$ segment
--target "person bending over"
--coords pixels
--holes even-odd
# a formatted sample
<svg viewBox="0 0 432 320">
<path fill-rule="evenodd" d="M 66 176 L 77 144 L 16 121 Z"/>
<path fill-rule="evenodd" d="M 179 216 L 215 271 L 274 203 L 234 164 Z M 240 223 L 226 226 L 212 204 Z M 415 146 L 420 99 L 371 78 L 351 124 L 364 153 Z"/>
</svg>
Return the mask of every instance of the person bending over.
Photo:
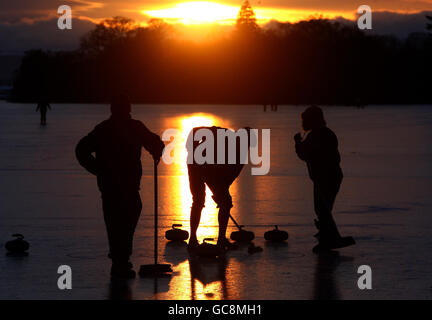
<svg viewBox="0 0 432 320">
<path fill-rule="evenodd" d="M 228 129 L 214 126 L 212 127 L 198 127 L 194 128 L 189 135 L 187 144 L 188 152 L 188 156 L 192 158 L 192 163 L 188 163 L 188 169 L 190 188 L 193 200 L 190 217 L 191 233 L 188 246 L 189 249 L 193 249 L 199 244 L 196 233 L 200 222 L 201 214 L 205 201 L 207 185 L 213 194 L 212 198 L 216 203 L 219 209 L 218 216 L 219 231 L 217 244 L 222 250 L 231 249 L 235 247 L 226 237 L 226 232 L 231 208 L 233 207 L 232 199 L 229 189 L 231 185 L 240 174 L 244 166 L 239 160 L 247 154 L 240 155 L 240 144 L 237 137 L 235 149 L 236 159 L 234 164 L 228 164 L 228 143 L 225 144 L 225 162 L 222 164 L 217 164 L 217 147 L 218 143 L 225 143 L 227 140 L 223 142 L 219 140 L 217 130 L 226 130 Z M 205 143 L 205 139 L 198 141 L 193 141 L 193 138 L 199 130 L 209 130 L 214 138 L 214 145 L 212 161 L 214 163 L 208 163 L 198 164 L 190 154 L 194 155 L 196 148 Z M 244 129 L 247 136 L 247 151 L 250 146 L 250 128 Z"/>
</svg>

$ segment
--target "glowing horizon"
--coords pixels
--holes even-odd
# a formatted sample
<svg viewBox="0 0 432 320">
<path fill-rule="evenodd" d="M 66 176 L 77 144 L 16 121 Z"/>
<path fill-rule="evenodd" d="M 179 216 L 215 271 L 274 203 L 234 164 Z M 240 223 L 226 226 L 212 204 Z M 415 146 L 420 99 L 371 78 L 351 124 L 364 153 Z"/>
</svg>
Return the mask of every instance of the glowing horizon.
<svg viewBox="0 0 432 320">
<path fill-rule="evenodd" d="M 162 19 L 169 23 L 180 23 L 186 25 L 221 24 L 234 24 L 241 6 L 237 6 L 210 1 L 188 1 L 186 2 L 174 3 L 168 6 L 148 8 L 139 10 L 141 14 L 150 18 L 155 18 Z M 333 18 L 339 16 L 352 19 L 355 15 L 355 11 L 340 11 L 336 12 L 330 11 L 319 12 L 310 10 L 290 9 L 270 7 L 252 6 L 256 15 L 257 23 L 261 24 L 273 20 L 284 22 L 293 22 L 298 21 L 312 17 L 321 15 L 327 18 Z"/>
<path fill-rule="evenodd" d="M 207 1 L 194 1 L 190 2 L 184 2 L 175 4 L 166 8 L 150 10 L 142 10 L 141 13 L 148 15 L 153 18 L 158 18 L 170 21 L 180 22 L 184 24 L 192 24 L 213 23 L 217 22 L 221 23 L 226 22 L 232 22 L 232 18 L 236 18 L 239 9 L 233 6 Z"/>
</svg>

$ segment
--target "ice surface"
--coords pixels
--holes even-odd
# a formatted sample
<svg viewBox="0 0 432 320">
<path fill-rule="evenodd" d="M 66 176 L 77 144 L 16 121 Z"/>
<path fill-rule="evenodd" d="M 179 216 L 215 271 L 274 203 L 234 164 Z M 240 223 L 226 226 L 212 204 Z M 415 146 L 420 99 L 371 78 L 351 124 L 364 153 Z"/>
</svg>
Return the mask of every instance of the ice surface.
<svg viewBox="0 0 432 320">
<path fill-rule="evenodd" d="M 278 112 L 262 112 L 262 106 L 222 106 L 134 105 L 134 117 L 143 121 L 152 130 L 160 134 L 167 128 L 187 129 L 192 115 L 212 119 L 213 123 L 234 127 L 271 128 L 271 170 L 268 176 L 252 176 L 247 166 L 231 189 L 235 206 L 232 212 L 238 221 L 256 234 L 255 244 L 264 247 L 263 253 L 248 255 L 246 247 L 228 254 L 226 260 L 217 262 L 190 260 L 184 246 L 167 244 L 163 238 L 164 231 L 174 223 L 182 223 L 187 230 L 190 201 L 185 165 L 160 165 L 160 261 L 173 264 L 174 274 L 170 279 L 138 279 L 123 283 L 110 283 L 106 236 L 102 217 L 100 196 L 94 178 L 80 167 L 74 157 L 74 148 L 79 139 L 108 116 L 108 105 L 53 104 L 46 127 L 40 127 L 34 105 L 0 103 L 0 299 L 88 299 L 122 298 L 145 299 L 307 299 L 316 298 L 339 299 L 430 299 L 432 295 L 432 217 L 431 213 L 432 203 L 432 108 L 428 106 L 371 106 L 364 109 L 337 107 L 325 108 L 328 125 L 338 134 L 345 178 L 335 206 L 335 217 L 343 235 L 353 235 L 357 241 L 356 246 L 339 250 L 339 256 L 318 257 L 311 252 L 314 242 L 312 186 L 306 174 L 305 164 L 295 157 L 292 137 L 299 129 L 299 114 L 305 107 L 280 106 Z M 152 160 L 143 152 L 144 174 L 142 180 L 143 211 L 136 234 L 133 261 L 137 270 L 141 264 L 152 263 L 153 209 Z M 29 255 L 24 257 L 8 257 L 3 246 L 13 233 L 23 233 L 31 246 Z M 199 237 L 217 236 L 217 212 L 209 194 Z M 262 236 L 276 224 L 291 235 L 286 245 L 267 245 Z M 62 291 L 57 288 L 57 267 L 65 264 L 71 266 L 73 273 L 73 289 Z M 373 272 L 373 290 L 359 290 L 357 286 L 357 268 L 362 264 L 370 265 Z"/>
</svg>

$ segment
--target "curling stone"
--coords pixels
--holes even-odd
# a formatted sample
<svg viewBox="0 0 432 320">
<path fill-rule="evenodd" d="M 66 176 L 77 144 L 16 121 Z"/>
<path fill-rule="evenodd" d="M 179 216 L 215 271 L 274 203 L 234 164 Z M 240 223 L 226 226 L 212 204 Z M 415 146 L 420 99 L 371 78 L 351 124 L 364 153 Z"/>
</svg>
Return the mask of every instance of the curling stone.
<svg viewBox="0 0 432 320">
<path fill-rule="evenodd" d="M 167 240 L 181 242 L 179 241 L 184 241 L 188 239 L 189 238 L 189 234 L 187 231 L 179 229 L 177 228 L 183 226 L 180 224 L 173 224 L 172 227 L 172 229 L 166 231 L 165 236 Z"/>
<path fill-rule="evenodd" d="M 219 256 L 222 255 L 223 251 L 219 246 L 212 244 L 211 244 L 206 241 L 212 241 L 215 239 L 209 238 L 205 238 L 202 244 L 198 245 L 195 250 L 196 254 L 201 257 L 214 258 Z"/>
<path fill-rule="evenodd" d="M 10 252 L 11 253 L 23 253 L 29 249 L 29 244 L 28 242 L 24 240 L 24 236 L 21 234 L 14 234 L 11 236 L 16 238 L 16 239 L 8 241 L 5 245 L 6 250 Z"/>
<path fill-rule="evenodd" d="M 265 240 L 275 242 L 281 242 L 287 240 L 288 238 L 289 237 L 287 232 L 285 231 L 279 230 L 277 224 L 274 229 L 270 231 L 265 232 L 264 236 Z"/>
<path fill-rule="evenodd" d="M 245 231 L 247 230 L 241 229 L 245 226 L 239 226 L 239 230 L 237 231 L 232 232 L 230 236 L 230 239 L 237 242 L 248 242 L 252 241 L 255 237 L 254 233 L 250 231 Z"/>
</svg>

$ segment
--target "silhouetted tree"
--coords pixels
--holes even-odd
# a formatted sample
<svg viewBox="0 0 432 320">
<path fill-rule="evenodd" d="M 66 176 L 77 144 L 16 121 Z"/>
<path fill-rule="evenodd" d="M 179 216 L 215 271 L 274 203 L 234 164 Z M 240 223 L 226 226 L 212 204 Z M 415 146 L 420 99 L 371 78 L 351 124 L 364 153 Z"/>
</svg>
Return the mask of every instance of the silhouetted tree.
<svg viewBox="0 0 432 320">
<path fill-rule="evenodd" d="M 82 37 L 80 46 L 82 51 L 86 53 L 99 53 L 104 51 L 107 47 L 111 45 L 118 40 L 126 38 L 130 36 L 132 31 L 136 29 L 137 27 L 133 19 L 117 16 L 112 18 L 104 20 L 95 26 L 97 27 Z"/>
<path fill-rule="evenodd" d="M 236 26 L 238 30 L 253 31 L 257 30 L 259 28 L 257 22 L 255 13 L 253 9 L 248 0 L 245 0 L 242 5 L 238 14 L 236 22 Z"/>
<path fill-rule="evenodd" d="M 148 28 L 153 31 L 155 30 L 158 32 L 163 33 L 167 33 L 174 32 L 174 30 L 172 26 L 164 21 L 163 19 L 157 18 L 152 18 L 154 19 L 150 19 L 148 23 Z"/>
<path fill-rule="evenodd" d="M 252 28 L 241 30 L 257 30 L 261 32 L 242 32 L 238 28 L 229 36 L 201 43 L 189 41 L 172 36 L 172 27 L 161 20 L 153 20 L 146 26 L 138 26 L 128 19 L 118 17 L 104 21 L 84 37 L 80 50 L 69 52 L 30 51 L 26 53 L 15 77 L 11 100 L 36 102 L 41 92 L 50 97 L 50 102 L 108 102 L 112 91 L 126 92 L 133 102 L 152 103 L 231 103 L 254 104 L 270 103 L 279 104 L 337 104 L 342 105 L 380 103 L 431 103 L 429 76 L 432 72 L 432 37 L 415 33 L 403 41 L 391 36 L 378 36 L 365 33 L 356 27 L 323 19 L 312 19 L 295 23 L 274 23 L 271 28 L 259 29 L 250 12 L 239 21 L 249 21 Z"/>
</svg>

